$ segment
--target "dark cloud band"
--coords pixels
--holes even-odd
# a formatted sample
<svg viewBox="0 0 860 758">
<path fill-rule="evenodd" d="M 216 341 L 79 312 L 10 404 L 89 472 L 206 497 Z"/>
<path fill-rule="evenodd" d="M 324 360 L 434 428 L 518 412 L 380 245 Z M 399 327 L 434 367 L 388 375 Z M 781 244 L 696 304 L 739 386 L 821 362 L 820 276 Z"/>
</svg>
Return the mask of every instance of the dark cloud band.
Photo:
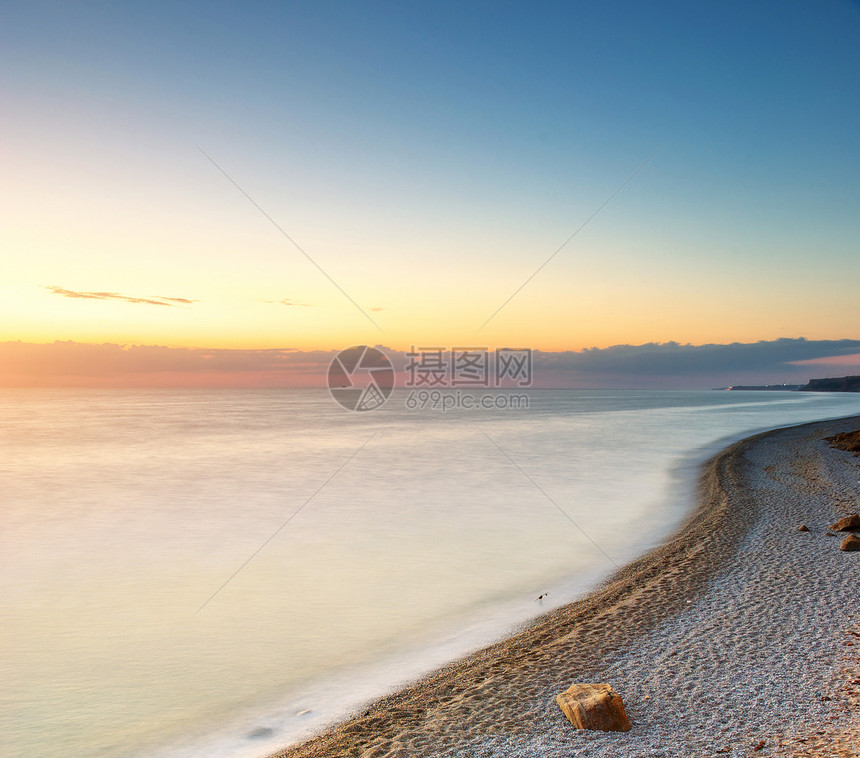
<svg viewBox="0 0 860 758">
<path fill-rule="evenodd" d="M 814 375 L 846 374 L 845 366 L 860 366 L 860 340 L 809 340 L 798 338 L 749 343 L 682 345 L 674 342 L 592 348 L 580 351 L 533 352 L 535 385 L 565 387 L 711 387 L 726 383 L 773 383 L 785 381 L 806 381 Z M 105 378 L 152 374 L 216 375 L 221 374 L 287 374 L 315 379 L 323 378 L 336 351 L 332 350 L 174 348 L 149 345 L 90 344 L 60 341 L 47 344 L 16 342 L 0 343 L 0 374 L 11 375 L 101 377 Z M 376 345 L 389 356 L 396 369 L 402 371 L 407 362 L 405 353 Z M 812 368 L 818 362 L 822 369 Z"/>
</svg>

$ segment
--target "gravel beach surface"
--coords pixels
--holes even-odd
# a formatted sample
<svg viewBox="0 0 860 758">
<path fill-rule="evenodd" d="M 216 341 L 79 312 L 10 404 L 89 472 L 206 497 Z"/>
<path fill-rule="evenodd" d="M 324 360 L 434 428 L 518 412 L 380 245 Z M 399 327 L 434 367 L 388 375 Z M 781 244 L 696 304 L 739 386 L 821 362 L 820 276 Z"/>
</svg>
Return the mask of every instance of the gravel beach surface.
<svg viewBox="0 0 860 758">
<path fill-rule="evenodd" d="M 860 458 L 829 446 L 823 437 L 860 428 L 860 417 L 776 430 L 734 444 L 703 465 L 698 506 L 683 528 L 660 547 L 624 569 L 588 597 L 539 618 L 521 633 L 461 660 L 370 706 L 365 712 L 304 744 L 278 753 L 279 758 L 360 756 L 366 758 L 473 757 L 477 758 L 582 756 L 614 758 L 700 756 L 860 756 L 860 553 L 839 550 L 843 535 L 828 536 L 828 525 L 860 508 Z M 554 697 L 574 682 L 609 682 L 622 697 L 633 727 L 628 733 L 576 731 L 559 711 Z"/>
</svg>

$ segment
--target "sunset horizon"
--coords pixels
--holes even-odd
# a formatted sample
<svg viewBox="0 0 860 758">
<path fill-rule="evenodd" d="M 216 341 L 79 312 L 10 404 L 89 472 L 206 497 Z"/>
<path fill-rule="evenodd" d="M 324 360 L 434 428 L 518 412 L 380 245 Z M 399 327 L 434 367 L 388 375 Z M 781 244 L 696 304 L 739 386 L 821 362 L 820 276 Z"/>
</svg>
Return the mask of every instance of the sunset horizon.
<svg viewBox="0 0 860 758">
<path fill-rule="evenodd" d="M 860 0 L 609 0 L 294 0 L 245 4 L 234 0 L 29 0 L 4 4 L 0 29 L 0 265 L 0 587 L 0 741 L 3 758 L 597 758 L 724 755 L 855 755 L 860 727 L 858 580 L 860 477 Z"/>
<path fill-rule="evenodd" d="M 19 33 L 6 41 L 5 230 L 6 269 L 0 285 L 0 342 L 142 345 L 175 348 L 337 350 L 352 345 L 516 345 L 552 353 L 669 343 L 697 345 L 860 338 L 851 307 L 860 270 L 855 103 L 843 95 L 855 84 L 854 68 L 844 65 L 859 16 L 848 2 L 775 13 L 741 6 L 746 27 L 732 23 L 733 10 L 671 7 L 671 25 L 632 3 L 614 22 L 599 9 L 557 10 L 531 14 L 515 8 L 450 13 L 442 8 L 372 10 L 326 2 L 279 9 L 268 20 L 227 7 L 194 13 L 192 4 L 151 13 L 54 5 L 50 14 L 11 9 L 10 23 Z M 624 39 L 625 57 L 605 54 L 616 33 Z M 293 43 L 280 44 L 285 29 L 292 29 Z"/>
<path fill-rule="evenodd" d="M 581 350 L 547 351 L 513 343 L 495 345 L 411 344 L 399 350 L 378 342 L 370 345 L 384 352 L 396 367 L 396 387 L 409 386 L 404 373 L 409 354 L 424 351 L 442 351 L 449 360 L 460 350 L 492 352 L 502 348 L 528 350 L 534 363 L 534 375 L 528 386 L 536 389 L 715 389 L 731 385 L 804 384 L 810 379 L 860 374 L 860 340 L 808 340 L 804 338 L 781 338 L 777 340 L 746 343 L 691 345 L 674 342 L 585 348 Z M 0 387 L 151 388 L 326 388 L 328 371 L 333 358 L 350 344 L 327 349 L 267 348 L 233 349 L 64 341 L 32 343 L 17 341 L 0 342 Z"/>
</svg>

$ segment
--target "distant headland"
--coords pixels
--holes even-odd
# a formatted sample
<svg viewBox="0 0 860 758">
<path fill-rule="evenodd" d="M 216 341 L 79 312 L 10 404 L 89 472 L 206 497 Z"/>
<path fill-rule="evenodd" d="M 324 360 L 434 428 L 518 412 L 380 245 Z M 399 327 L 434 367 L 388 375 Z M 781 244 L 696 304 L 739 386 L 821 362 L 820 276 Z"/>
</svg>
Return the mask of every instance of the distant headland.
<svg viewBox="0 0 860 758">
<path fill-rule="evenodd" d="M 776 384 L 772 385 L 734 385 L 719 389 L 731 391 L 798 391 L 806 387 L 805 385 L 795 384 Z"/>
<path fill-rule="evenodd" d="M 810 380 L 808 384 L 802 387 L 801 390 L 806 391 L 850 392 L 860 392 L 860 376 L 845 376 L 847 377 L 815 379 Z"/>
<path fill-rule="evenodd" d="M 825 392 L 860 392 L 860 376 L 848 376 L 844 377 L 812 379 L 805 385 L 795 384 L 742 385 L 734 385 L 718 389 L 730 391 L 802 391 Z"/>
</svg>

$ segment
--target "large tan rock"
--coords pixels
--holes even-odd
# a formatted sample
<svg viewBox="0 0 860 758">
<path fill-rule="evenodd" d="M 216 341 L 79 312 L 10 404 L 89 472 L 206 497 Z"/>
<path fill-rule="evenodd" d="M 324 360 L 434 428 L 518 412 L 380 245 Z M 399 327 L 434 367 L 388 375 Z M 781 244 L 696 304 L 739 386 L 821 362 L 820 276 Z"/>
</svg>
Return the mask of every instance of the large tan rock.
<svg viewBox="0 0 860 758">
<path fill-rule="evenodd" d="M 851 531 L 860 530 L 860 514 L 853 514 L 839 520 L 839 521 L 831 525 L 830 529 L 837 531 Z"/>
<path fill-rule="evenodd" d="M 844 551 L 860 551 L 860 537 L 853 535 L 849 535 L 841 542 L 840 549 Z"/>
<path fill-rule="evenodd" d="M 621 697 L 607 683 L 577 683 L 556 696 L 556 702 L 563 713 L 574 726 L 580 729 L 611 731 L 627 731 L 631 729 L 631 725 L 627 717 Z"/>
</svg>

